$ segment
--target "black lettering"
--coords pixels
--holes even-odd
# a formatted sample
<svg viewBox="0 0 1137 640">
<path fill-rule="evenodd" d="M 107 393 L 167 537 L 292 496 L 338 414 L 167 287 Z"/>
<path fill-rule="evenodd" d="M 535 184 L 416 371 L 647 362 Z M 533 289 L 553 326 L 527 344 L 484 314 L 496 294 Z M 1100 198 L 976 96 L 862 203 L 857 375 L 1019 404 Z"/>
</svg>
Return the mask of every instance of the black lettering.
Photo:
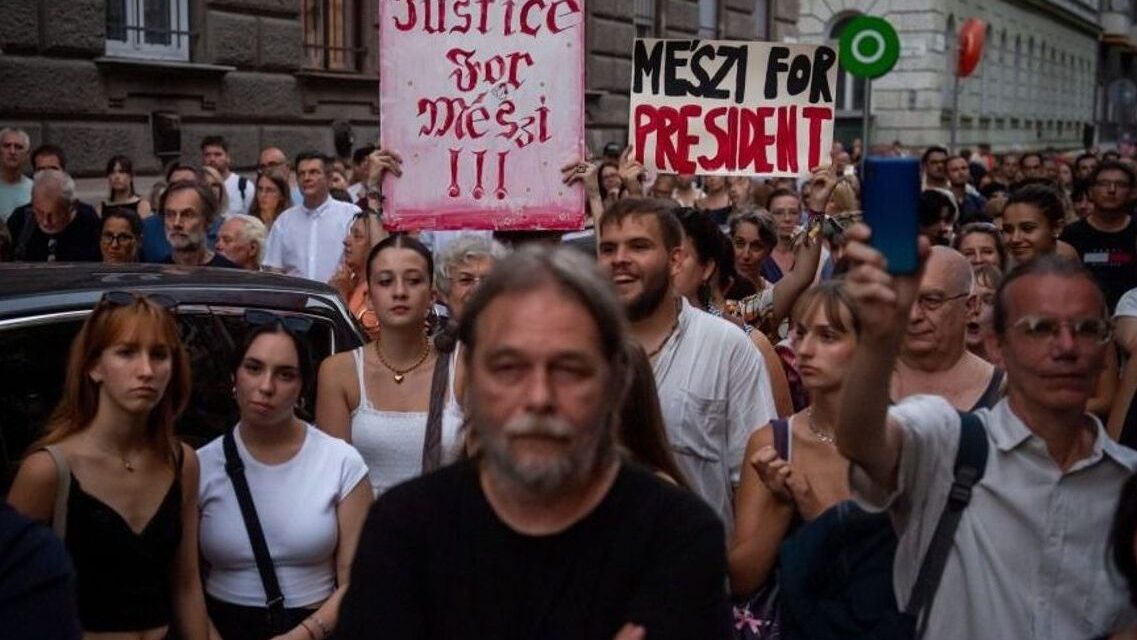
<svg viewBox="0 0 1137 640">
<path fill-rule="evenodd" d="M 746 48 L 722 45 L 718 49 L 718 54 L 725 59 L 712 80 L 713 86 L 721 88 L 726 77 L 732 68 L 736 71 L 735 84 L 735 92 L 734 99 L 736 103 L 741 103 L 744 97 Z M 721 90 L 713 97 L 725 98 L 730 96 L 726 90 Z"/>
<path fill-rule="evenodd" d="M 785 47 L 772 47 L 769 55 L 764 88 L 764 97 L 769 100 L 777 98 L 779 93 L 779 81 L 778 76 L 780 72 L 788 71 L 789 67 L 784 61 L 790 54 L 789 48 Z"/>
<path fill-rule="evenodd" d="M 735 79 L 736 83 L 735 94 L 735 103 L 742 104 L 745 99 L 747 76 L 747 65 L 749 56 L 748 45 L 743 45 L 736 48 L 735 53 Z"/>
<path fill-rule="evenodd" d="M 820 101 L 833 102 L 832 94 L 827 75 L 829 70 L 836 61 L 836 52 L 831 48 L 822 46 L 817 49 L 813 63 L 809 103 L 816 103 Z"/>
<path fill-rule="evenodd" d="M 796 55 L 790 65 L 790 71 L 787 81 L 787 88 L 789 95 L 795 96 L 803 92 L 808 88 L 810 79 L 810 61 L 807 55 Z"/>
<path fill-rule="evenodd" d="M 720 88 L 724 69 L 729 68 L 725 61 L 720 67 L 719 71 L 714 80 L 710 78 L 702 64 L 702 59 L 708 57 L 713 61 L 715 57 L 715 48 L 711 44 L 697 48 L 690 60 L 691 69 L 696 81 L 694 88 L 695 94 L 702 97 L 723 99 L 729 96 L 728 92 Z"/>
<path fill-rule="evenodd" d="M 697 45 L 697 41 L 687 41 L 674 40 L 666 42 L 665 49 L 664 78 L 663 82 L 664 88 L 664 95 L 671 96 L 680 96 L 695 95 L 690 82 L 677 76 L 677 70 L 688 65 L 688 60 L 675 55 L 690 50 L 693 44 Z"/>
<path fill-rule="evenodd" d="M 646 75 L 651 81 L 651 93 L 658 96 L 661 75 L 662 53 L 662 43 L 658 41 L 653 44 L 650 54 L 643 40 L 637 40 L 634 47 L 633 62 L 633 92 L 638 93 L 643 93 L 643 81 Z"/>
</svg>

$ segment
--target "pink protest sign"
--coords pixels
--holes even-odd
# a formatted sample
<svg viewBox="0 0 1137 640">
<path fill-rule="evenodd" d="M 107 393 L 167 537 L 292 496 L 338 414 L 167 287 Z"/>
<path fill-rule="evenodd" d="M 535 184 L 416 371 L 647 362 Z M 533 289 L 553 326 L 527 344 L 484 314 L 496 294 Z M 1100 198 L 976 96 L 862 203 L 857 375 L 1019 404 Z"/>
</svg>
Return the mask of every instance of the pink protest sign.
<svg viewBox="0 0 1137 640">
<path fill-rule="evenodd" d="M 572 230 L 584 226 L 584 195 L 581 185 L 565 186 L 561 180 L 560 167 L 584 157 L 584 0 L 380 0 L 381 144 L 403 156 L 403 176 L 384 180 L 385 224 L 391 230 L 423 229 Z"/>
</svg>

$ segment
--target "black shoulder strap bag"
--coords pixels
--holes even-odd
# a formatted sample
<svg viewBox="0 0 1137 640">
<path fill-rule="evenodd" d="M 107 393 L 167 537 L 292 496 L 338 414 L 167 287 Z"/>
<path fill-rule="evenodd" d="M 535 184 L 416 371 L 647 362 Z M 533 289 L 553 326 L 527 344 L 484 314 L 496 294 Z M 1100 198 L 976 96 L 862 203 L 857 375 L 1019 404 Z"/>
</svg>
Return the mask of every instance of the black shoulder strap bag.
<svg viewBox="0 0 1137 640">
<path fill-rule="evenodd" d="M 223 448 L 226 462 L 225 469 L 231 480 L 247 531 L 265 592 L 269 628 L 278 633 L 287 632 L 286 625 L 284 599 L 275 572 L 275 568 L 266 543 L 263 530 L 261 526 L 244 472 L 244 467 L 236 447 L 234 433 L 234 428 L 223 434 Z"/>
<path fill-rule="evenodd" d="M 985 429 L 980 420 L 973 414 L 960 412 L 960 444 L 954 464 L 954 480 L 950 490 L 947 502 L 938 522 L 928 549 L 919 570 L 903 615 L 908 638 L 919 639 L 925 635 L 930 611 L 954 542 L 954 537 L 964 511 L 970 501 L 973 487 L 983 478 L 988 457 L 989 448 Z"/>
</svg>

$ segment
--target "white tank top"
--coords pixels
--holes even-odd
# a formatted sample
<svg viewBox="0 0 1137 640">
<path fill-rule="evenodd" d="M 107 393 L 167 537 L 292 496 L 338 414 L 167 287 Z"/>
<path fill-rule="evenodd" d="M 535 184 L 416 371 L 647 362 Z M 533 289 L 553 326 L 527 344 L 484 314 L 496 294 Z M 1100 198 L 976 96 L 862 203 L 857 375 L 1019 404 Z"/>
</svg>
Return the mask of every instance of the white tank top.
<svg viewBox="0 0 1137 640">
<path fill-rule="evenodd" d="M 367 464 L 371 486 L 376 497 L 395 485 L 421 474 L 427 412 L 408 412 L 375 410 L 369 399 L 364 378 L 363 346 L 351 352 L 355 361 L 360 397 L 359 405 L 351 414 L 351 441 Z M 453 394 L 454 368 L 451 366 L 448 393 L 441 424 L 442 465 L 448 464 L 456 459 L 458 452 L 459 431 L 463 422 L 463 416 Z"/>
</svg>

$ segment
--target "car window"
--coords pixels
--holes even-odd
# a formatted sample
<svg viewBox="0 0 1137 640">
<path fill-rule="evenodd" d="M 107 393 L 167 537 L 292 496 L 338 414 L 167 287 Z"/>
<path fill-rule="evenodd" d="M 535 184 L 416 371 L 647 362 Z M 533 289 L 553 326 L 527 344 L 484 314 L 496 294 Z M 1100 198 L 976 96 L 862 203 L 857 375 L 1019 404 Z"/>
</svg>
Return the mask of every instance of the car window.
<svg viewBox="0 0 1137 640">
<path fill-rule="evenodd" d="M 71 312 L 56 319 L 46 318 L 34 324 L 0 327 L 0 463 L 8 467 L 0 470 L 0 494 L 6 493 L 11 477 L 29 445 L 42 435 L 44 426 L 62 395 L 63 376 L 71 343 L 85 319 Z M 179 333 L 189 355 L 193 384 L 189 406 L 176 425 L 177 434 L 196 449 L 236 423 L 238 413 L 233 399 L 230 369 L 234 352 L 249 330 L 243 318 L 243 309 L 198 307 L 178 308 Z M 314 322 L 304 337 L 312 353 L 314 368 L 332 351 L 334 324 L 325 317 L 310 315 Z M 301 417 L 311 421 L 315 406 L 315 384 L 314 380 L 299 406 Z"/>
</svg>

